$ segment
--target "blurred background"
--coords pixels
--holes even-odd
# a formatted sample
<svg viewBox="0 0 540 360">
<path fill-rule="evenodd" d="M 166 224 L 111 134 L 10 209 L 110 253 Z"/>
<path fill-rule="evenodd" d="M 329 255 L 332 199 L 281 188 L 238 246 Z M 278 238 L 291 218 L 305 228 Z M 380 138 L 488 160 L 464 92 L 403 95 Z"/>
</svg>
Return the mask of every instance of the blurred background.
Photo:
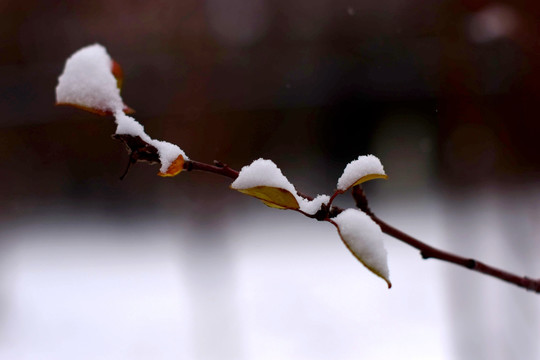
<svg viewBox="0 0 540 360">
<path fill-rule="evenodd" d="M 430 244 L 528 277 L 540 278 L 540 153 L 539 149 L 540 7 L 536 1 L 438 0 L 240 0 L 72 1 L 4 1 L 0 1 L 0 184 L 0 359 L 540 359 L 540 297 L 517 287 L 437 260 L 422 260 L 417 251 L 391 238 L 386 238 L 393 289 L 389 290 L 350 255 L 330 225 L 317 223 L 291 212 L 273 210 L 228 189 L 229 180 L 207 174 L 183 173 L 171 180 L 157 177 L 158 166 L 136 165 L 123 181 L 118 180 L 128 160 L 123 146 L 109 137 L 116 130 L 112 119 L 55 105 L 55 85 L 68 56 L 83 46 L 100 42 L 124 69 L 123 98 L 152 137 L 178 144 L 191 158 L 206 162 L 218 159 L 237 169 L 260 157 L 272 159 L 301 193 L 331 194 L 345 165 L 362 154 L 378 155 L 391 179 L 365 185 L 372 209 L 384 220 Z M 345 194 L 337 202 L 346 208 L 354 204 Z"/>
</svg>

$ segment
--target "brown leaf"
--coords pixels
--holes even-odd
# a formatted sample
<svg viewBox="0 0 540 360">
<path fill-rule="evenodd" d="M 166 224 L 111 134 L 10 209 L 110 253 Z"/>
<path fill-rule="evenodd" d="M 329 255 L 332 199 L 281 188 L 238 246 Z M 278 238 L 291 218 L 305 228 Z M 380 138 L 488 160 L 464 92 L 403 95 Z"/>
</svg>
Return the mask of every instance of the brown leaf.
<svg viewBox="0 0 540 360">
<path fill-rule="evenodd" d="M 180 173 L 183 169 L 184 163 L 184 159 L 182 155 L 179 155 L 175 161 L 170 165 L 165 173 L 161 172 L 158 173 L 159 176 L 166 177 L 173 177 Z"/>
</svg>

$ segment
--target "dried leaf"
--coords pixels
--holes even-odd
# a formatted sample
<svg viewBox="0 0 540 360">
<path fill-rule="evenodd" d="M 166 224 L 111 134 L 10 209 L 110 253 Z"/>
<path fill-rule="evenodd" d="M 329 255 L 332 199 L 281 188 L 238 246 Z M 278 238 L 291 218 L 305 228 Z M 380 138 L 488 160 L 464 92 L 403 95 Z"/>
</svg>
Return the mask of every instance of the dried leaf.
<svg viewBox="0 0 540 360">
<path fill-rule="evenodd" d="M 184 159 L 182 155 L 179 155 L 176 160 L 175 159 L 171 165 L 170 165 L 165 173 L 161 172 L 158 173 L 159 176 L 166 177 L 171 177 L 175 176 L 180 173 L 183 169 L 184 163 Z"/>
<path fill-rule="evenodd" d="M 111 71 L 117 82 L 117 85 L 118 89 L 122 89 L 123 81 L 123 71 L 120 65 L 113 59 L 112 62 L 112 66 Z"/>
</svg>

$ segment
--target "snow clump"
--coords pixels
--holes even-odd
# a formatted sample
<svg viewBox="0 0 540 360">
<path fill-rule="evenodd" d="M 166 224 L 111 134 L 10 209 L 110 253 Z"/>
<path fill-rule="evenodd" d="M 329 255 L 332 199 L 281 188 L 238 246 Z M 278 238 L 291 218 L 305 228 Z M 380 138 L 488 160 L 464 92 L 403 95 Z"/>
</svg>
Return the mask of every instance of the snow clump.
<svg viewBox="0 0 540 360">
<path fill-rule="evenodd" d="M 343 173 L 339 179 L 337 183 L 337 190 L 344 192 L 356 183 L 357 181 L 365 176 L 374 174 L 381 175 L 385 175 L 384 169 L 380 161 L 376 156 L 372 155 L 366 155 L 362 156 L 359 156 L 359 158 L 349 163 L 345 168 Z"/>
<path fill-rule="evenodd" d="M 138 136 L 146 142 L 157 148 L 161 164 L 160 172 L 165 173 L 171 164 L 181 155 L 184 159 L 188 159 L 185 153 L 176 145 L 163 141 L 153 139 L 145 133 L 144 127 L 133 118 L 124 114 L 124 104 L 120 94 L 120 90 L 117 85 L 117 81 L 112 72 L 113 61 L 103 46 L 99 44 L 95 44 L 83 48 L 71 55 L 66 62 L 63 72 L 58 79 L 58 84 L 56 88 L 56 100 L 58 104 L 68 104 L 78 106 L 93 111 L 97 110 L 106 113 L 111 113 L 115 118 L 117 125 L 116 134 Z"/>
<path fill-rule="evenodd" d="M 111 71 L 113 63 L 105 48 L 97 43 L 83 48 L 74 53 L 66 62 L 63 72 L 58 79 L 58 84 L 56 88 L 56 97 L 57 103 L 66 104 L 73 104 L 88 108 L 114 113 L 115 109 L 123 109 L 123 103 L 120 94 L 120 90 L 117 86 L 117 82 Z"/>
<path fill-rule="evenodd" d="M 387 252 L 384 246 L 383 239 L 383 234 L 379 226 L 366 214 L 360 210 L 352 209 L 347 209 L 332 219 L 337 225 L 341 238 L 349 249 L 367 268 L 387 281 L 390 287 L 389 276 L 389 271 L 387 261 Z"/>
<path fill-rule="evenodd" d="M 326 195 L 318 195 L 314 200 L 309 200 L 299 195 L 293 184 L 284 176 L 282 172 L 273 161 L 261 158 L 254 161 L 249 165 L 243 167 L 240 172 L 236 180 L 231 184 L 231 188 L 238 190 L 243 190 L 261 186 L 273 187 L 283 189 L 291 193 L 299 204 L 299 210 L 313 216 L 320 208 L 323 204 L 328 203 L 330 197 Z"/>
<path fill-rule="evenodd" d="M 238 190 L 247 189 L 259 186 L 264 186 L 280 188 L 288 191 L 296 195 L 296 190 L 295 188 L 282 173 L 282 172 L 273 161 L 261 158 L 254 161 L 249 165 L 243 167 L 240 172 L 238 178 L 232 183 L 231 188 Z"/>
</svg>

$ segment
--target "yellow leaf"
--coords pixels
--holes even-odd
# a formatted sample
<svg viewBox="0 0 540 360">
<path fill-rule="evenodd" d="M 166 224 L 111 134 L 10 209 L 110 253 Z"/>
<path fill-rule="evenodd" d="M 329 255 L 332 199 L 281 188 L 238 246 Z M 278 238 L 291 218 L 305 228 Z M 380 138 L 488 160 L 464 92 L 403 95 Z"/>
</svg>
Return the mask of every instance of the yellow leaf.
<svg viewBox="0 0 540 360">
<path fill-rule="evenodd" d="M 275 187 L 263 186 L 257 186 L 252 188 L 244 189 L 234 189 L 243 193 L 254 197 L 262 201 L 266 205 L 273 208 L 282 209 L 290 209 L 295 210 L 299 209 L 299 205 L 294 195 L 290 192 L 284 189 Z"/>
<path fill-rule="evenodd" d="M 347 190 L 355 186 L 370 180 L 377 179 L 388 179 L 388 176 L 384 174 L 369 174 L 362 177 L 352 184 Z"/>
<path fill-rule="evenodd" d="M 175 161 L 170 165 L 165 173 L 161 172 L 158 173 L 159 176 L 166 177 L 171 177 L 175 176 L 180 173 L 183 169 L 184 161 L 183 155 L 179 155 Z"/>
</svg>

